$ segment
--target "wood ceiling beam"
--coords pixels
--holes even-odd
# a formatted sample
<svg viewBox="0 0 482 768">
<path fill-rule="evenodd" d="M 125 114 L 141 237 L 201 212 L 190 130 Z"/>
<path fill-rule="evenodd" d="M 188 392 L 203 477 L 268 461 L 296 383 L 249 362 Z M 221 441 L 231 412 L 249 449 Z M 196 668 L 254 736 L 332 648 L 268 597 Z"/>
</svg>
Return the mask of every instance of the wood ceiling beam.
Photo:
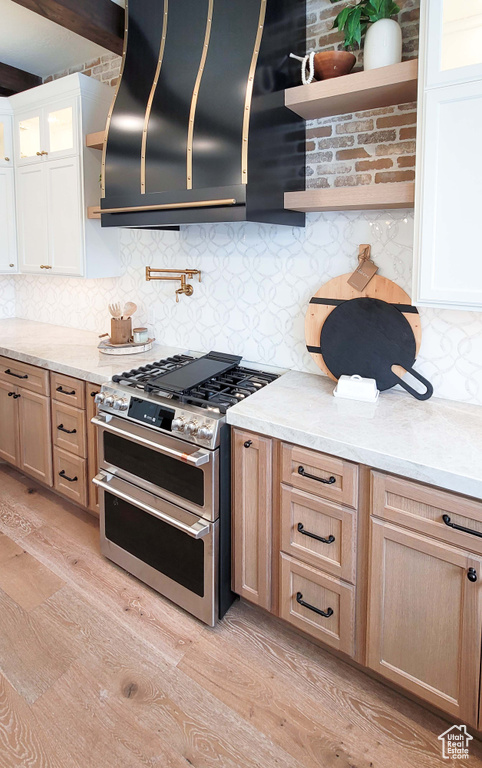
<svg viewBox="0 0 482 768">
<path fill-rule="evenodd" d="M 5 96 L 9 96 L 37 86 L 42 83 L 42 78 L 36 75 L 11 66 L 4 63 L 0 63 L 0 95 Z"/>
<path fill-rule="evenodd" d="M 124 25 L 125 13 L 123 9 L 111 0 L 12 0 L 18 4 L 44 17 L 101 46 L 120 55 L 123 49 Z"/>
</svg>

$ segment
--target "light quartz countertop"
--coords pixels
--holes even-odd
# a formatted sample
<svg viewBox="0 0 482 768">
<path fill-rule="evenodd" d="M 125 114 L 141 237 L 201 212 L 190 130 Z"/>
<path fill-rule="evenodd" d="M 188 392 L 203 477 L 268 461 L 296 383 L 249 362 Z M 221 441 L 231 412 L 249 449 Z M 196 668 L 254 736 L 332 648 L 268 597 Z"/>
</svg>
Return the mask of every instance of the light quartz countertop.
<svg viewBox="0 0 482 768">
<path fill-rule="evenodd" d="M 394 391 L 382 392 L 376 404 L 337 399 L 332 394 L 335 383 L 323 376 L 292 371 L 228 410 L 227 420 L 232 425 L 443 488 L 482 499 L 482 407 L 435 398 L 421 402 L 405 393 Z"/>
<path fill-rule="evenodd" d="M 148 353 L 115 356 L 102 354 L 97 347 L 100 341 L 97 333 L 15 318 L 0 320 L 0 355 L 58 372 L 97 384 L 106 383 L 113 375 L 169 356 L 186 351 L 156 343 Z"/>
<path fill-rule="evenodd" d="M 421 402 L 404 393 L 394 391 L 382 392 L 376 405 L 333 398 L 334 382 L 323 376 L 290 371 L 268 386 L 228 410 L 227 419 L 229 424 L 420 481 L 482 499 L 482 408 L 437 398 Z M 100 339 L 96 333 L 15 318 L 0 320 L 0 355 L 98 384 L 106 382 L 115 374 L 186 350 L 155 344 L 149 353 L 115 357 L 101 354 L 97 348 Z"/>
</svg>

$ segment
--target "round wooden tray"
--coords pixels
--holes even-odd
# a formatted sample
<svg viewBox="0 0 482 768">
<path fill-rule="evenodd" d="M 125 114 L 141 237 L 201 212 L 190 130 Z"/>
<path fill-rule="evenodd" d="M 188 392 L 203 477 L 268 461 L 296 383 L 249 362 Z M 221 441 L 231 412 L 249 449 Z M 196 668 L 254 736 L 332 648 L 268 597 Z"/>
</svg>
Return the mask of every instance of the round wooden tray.
<svg viewBox="0 0 482 768">
<path fill-rule="evenodd" d="M 417 356 L 419 351 L 421 342 L 421 330 L 420 317 L 416 308 L 412 308 L 411 299 L 402 288 L 392 281 L 376 274 L 370 281 L 362 293 L 348 284 L 351 273 L 347 273 L 331 280 L 320 288 L 311 299 L 305 320 L 305 338 L 307 347 L 313 359 L 320 369 L 333 380 L 337 380 L 326 366 L 322 354 L 318 352 L 311 351 L 310 348 L 319 348 L 322 328 L 326 319 L 336 306 L 342 301 L 363 297 L 376 298 L 391 304 L 410 306 L 411 310 L 403 314 L 412 328 L 415 339 Z M 400 377 L 406 372 L 402 369 L 396 366 L 394 370 Z M 334 303 L 317 303 L 317 300 L 330 300 Z"/>
</svg>

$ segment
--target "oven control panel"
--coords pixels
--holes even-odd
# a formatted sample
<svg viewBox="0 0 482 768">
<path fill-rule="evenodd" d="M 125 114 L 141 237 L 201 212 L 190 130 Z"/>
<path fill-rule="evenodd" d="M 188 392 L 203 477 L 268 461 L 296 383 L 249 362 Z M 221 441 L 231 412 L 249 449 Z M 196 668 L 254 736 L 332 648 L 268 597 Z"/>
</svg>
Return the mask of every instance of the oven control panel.
<svg viewBox="0 0 482 768">
<path fill-rule="evenodd" d="M 212 448 L 216 445 L 218 437 L 218 419 L 210 418 L 206 415 L 166 405 L 148 397 L 138 397 L 112 388 L 103 384 L 102 391 L 95 396 L 95 401 L 101 411 L 143 424 L 152 428 L 170 432 L 189 442 Z"/>
</svg>

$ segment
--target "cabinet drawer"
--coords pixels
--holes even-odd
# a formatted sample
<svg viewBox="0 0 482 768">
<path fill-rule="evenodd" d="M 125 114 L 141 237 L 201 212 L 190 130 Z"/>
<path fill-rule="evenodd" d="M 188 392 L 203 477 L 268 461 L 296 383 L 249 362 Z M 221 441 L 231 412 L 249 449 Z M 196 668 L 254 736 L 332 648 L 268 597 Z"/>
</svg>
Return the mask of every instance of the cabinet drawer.
<svg viewBox="0 0 482 768">
<path fill-rule="evenodd" d="M 351 656 L 354 654 L 354 630 L 355 588 L 314 568 L 301 563 L 285 554 L 281 554 L 280 603 L 280 617 L 312 636 L 337 649 Z M 318 611 L 330 614 L 324 617 Z M 300 601 L 308 605 L 303 605 Z"/>
<path fill-rule="evenodd" d="M 85 411 L 65 405 L 52 399 L 52 432 L 54 445 L 85 459 L 87 455 L 86 427 L 85 422 Z"/>
<path fill-rule="evenodd" d="M 282 485 L 281 490 L 281 547 L 284 552 L 347 581 L 355 583 L 355 514 L 350 509 L 316 497 L 305 492 Z"/>
<path fill-rule="evenodd" d="M 20 386 L 25 389 L 44 395 L 49 395 L 49 374 L 47 370 L 34 366 L 3 357 L 0 357 L 0 379 L 11 384 Z"/>
<path fill-rule="evenodd" d="M 55 489 L 67 497 L 85 507 L 87 503 L 86 470 L 86 459 L 78 457 L 54 446 L 53 457 L 54 455 L 54 485 Z"/>
<path fill-rule="evenodd" d="M 358 466 L 334 457 L 307 449 L 283 443 L 281 447 L 281 478 L 283 482 L 327 499 L 353 507 L 357 506 Z"/>
<path fill-rule="evenodd" d="M 62 374 L 55 373 L 51 373 L 51 383 L 52 397 L 58 401 L 81 409 L 85 408 L 85 382 Z"/>
<path fill-rule="evenodd" d="M 372 471 L 372 515 L 442 540 L 450 544 L 460 546 L 482 555 L 482 503 L 448 492 L 432 488 L 413 482 Z M 452 524 L 468 529 L 469 532 L 451 528 Z"/>
</svg>

